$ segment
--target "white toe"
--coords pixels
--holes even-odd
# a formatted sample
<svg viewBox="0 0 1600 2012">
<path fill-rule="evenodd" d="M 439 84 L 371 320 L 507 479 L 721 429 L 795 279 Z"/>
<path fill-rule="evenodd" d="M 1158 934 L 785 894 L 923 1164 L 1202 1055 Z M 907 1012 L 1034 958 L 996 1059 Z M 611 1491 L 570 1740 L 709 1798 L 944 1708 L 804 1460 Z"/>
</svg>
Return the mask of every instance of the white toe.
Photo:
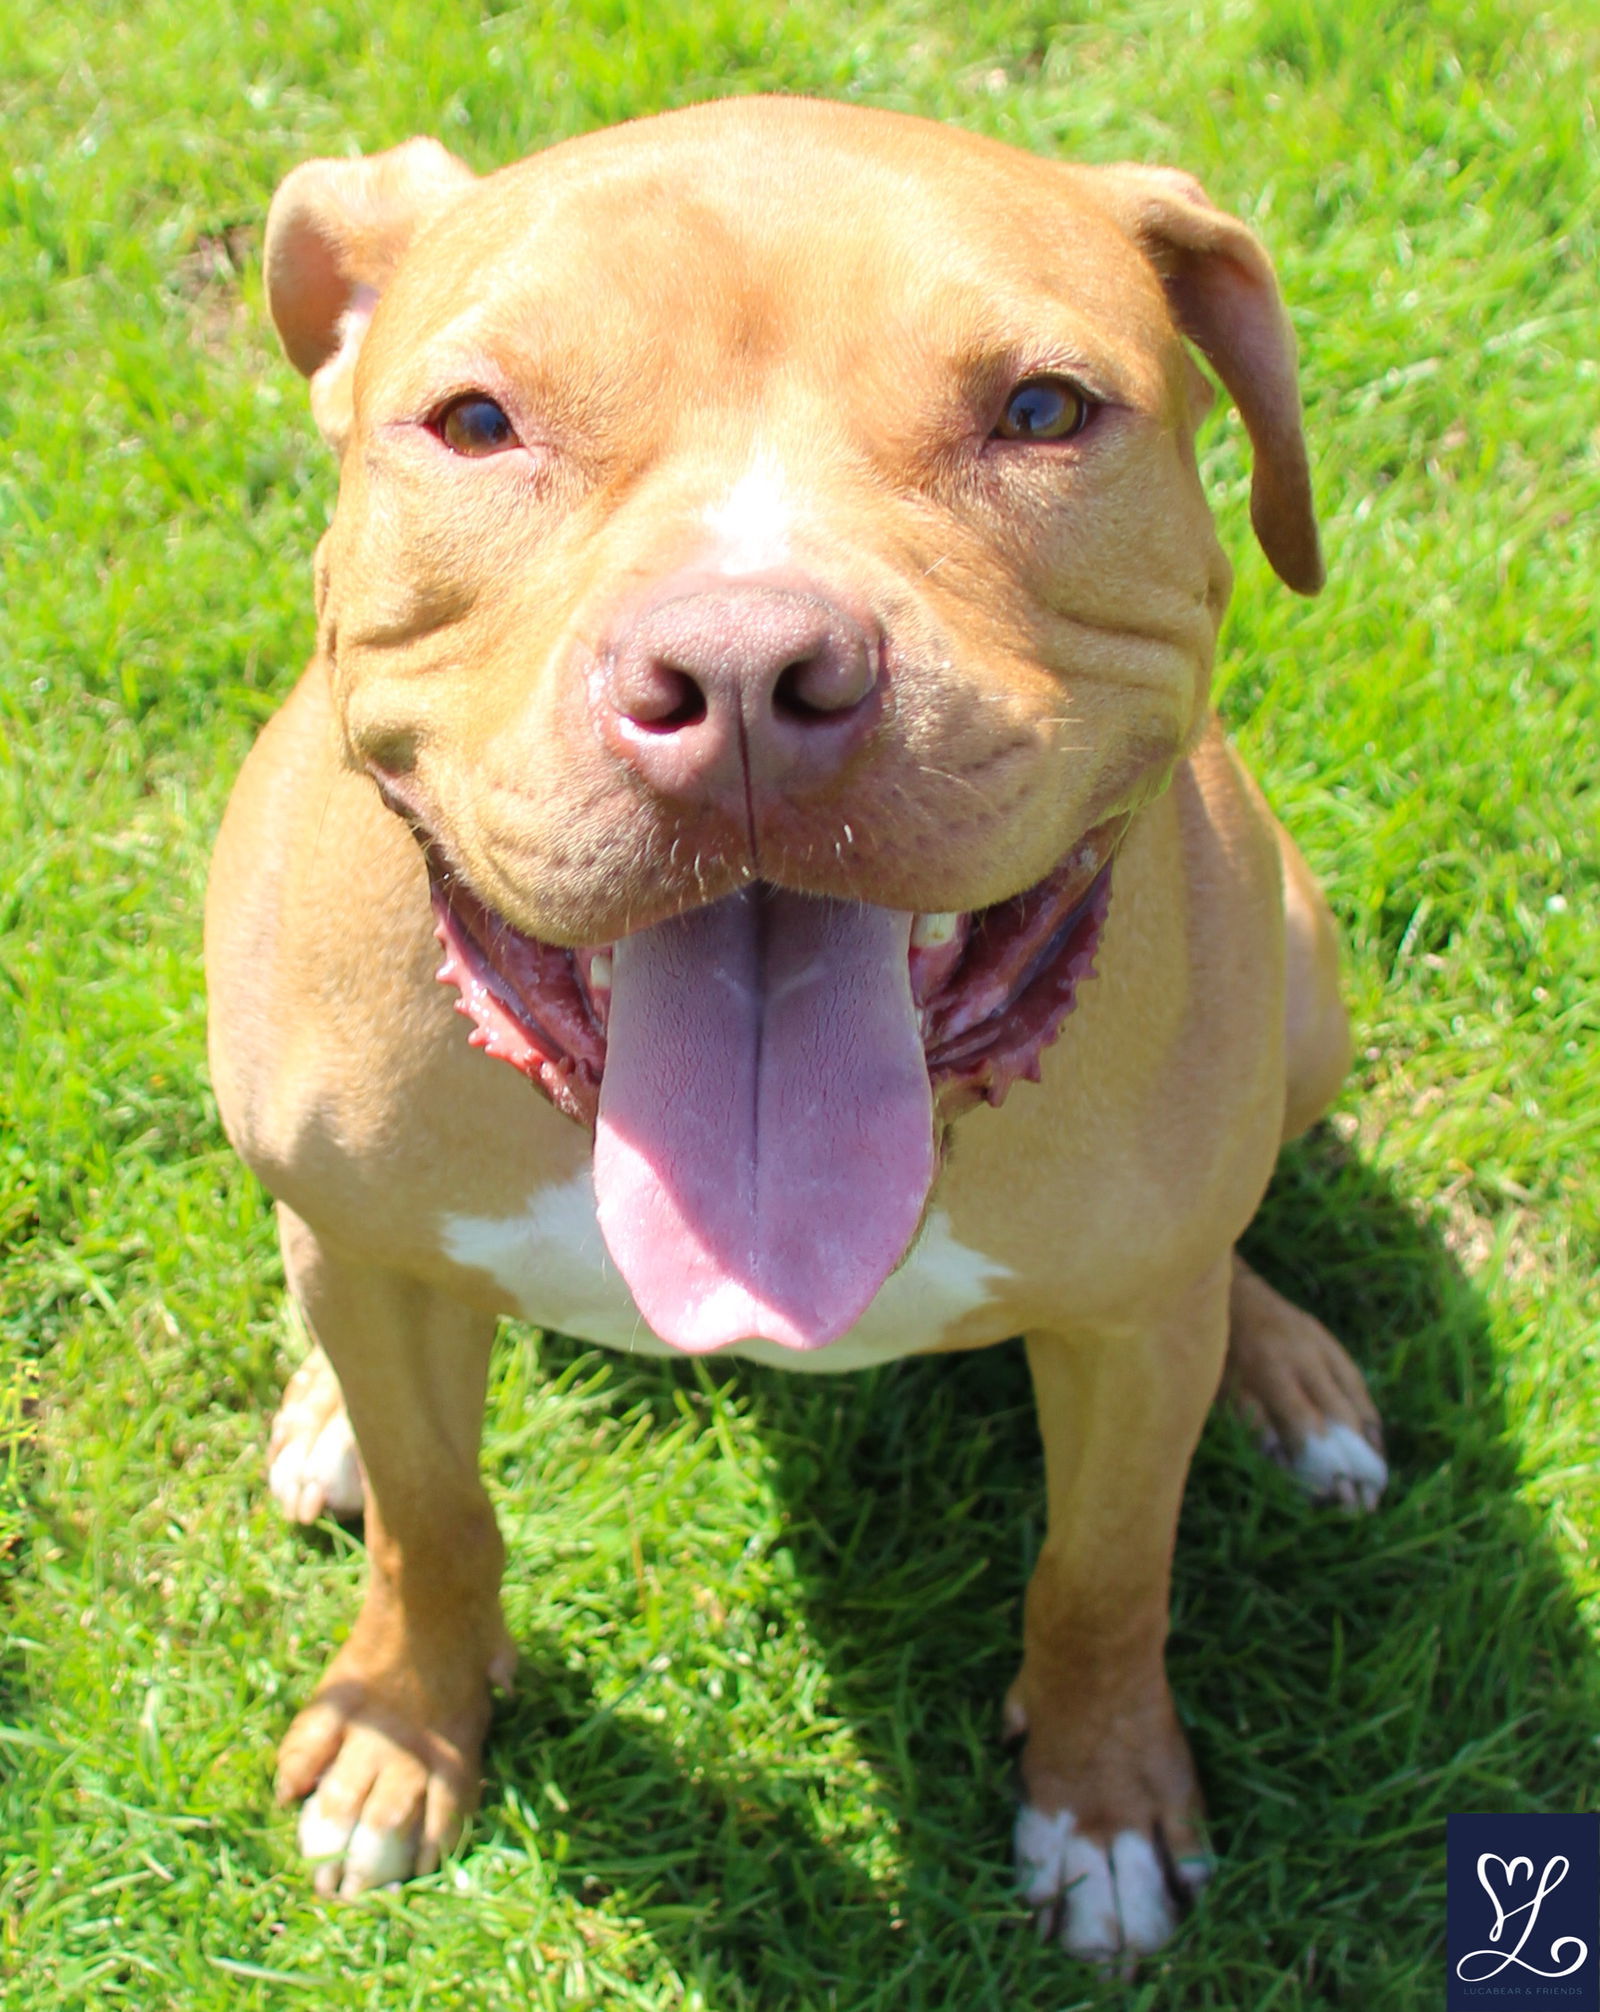
<svg viewBox="0 0 1600 2012">
<path fill-rule="evenodd" d="M 364 1506 L 364 1487 L 354 1434 L 347 1415 L 341 1407 L 326 1421 L 313 1444 L 309 1464 L 310 1473 L 320 1485 L 327 1513 L 340 1519 L 360 1514 Z"/>
<path fill-rule="evenodd" d="M 324 1811 L 316 1792 L 301 1807 L 298 1825 L 298 1843 L 300 1852 L 315 1867 L 314 1884 L 319 1894 L 328 1895 L 336 1890 L 343 1868 L 344 1856 L 355 1826 L 353 1822 L 334 1818 Z"/>
<path fill-rule="evenodd" d="M 1076 1819 L 1070 1810 L 1049 1815 L 1026 1806 L 1019 1815 L 1014 1839 L 1019 1875 L 1028 1904 L 1040 1910 L 1046 1926 L 1058 1902 L 1061 1906 L 1060 1942 L 1069 1953 L 1088 1961 L 1106 1964 L 1158 1948 L 1169 1938 L 1177 1922 L 1160 1857 L 1150 1839 L 1138 1830 L 1123 1830 L 1104 1847 L 1077 1833 Z"/>
<path fill-rule="evenodd" d="M 1025 1903 L 1036 1908 L 1047 1907 L 1058 1897 L 1063 1879 L 1063 1858 L 1066 1839 L 1076 1823 L 1070 1812 L 1047 1815 L 1025 1804 L 1019 1813 L 1014 1834 L 1014 1849 L 1017 1873 Z"/>
<path fill-rule="evenodd" d="M 320 1402 L 289 1400 L 275 1422 L 268 1478 L 270 1491 L 291 1520 L 307 1524 L 325 1513 L 344 1520 L 360 1515 L 364 1506 L 364 1485 L 353 1430 L 341 1403 L 328 1410 Z"/>
<path fill-rule="evenodd" d="M 345 1850 L 344 1873 L 339 1890 L 342 1897 L 350 1897 L 363 1891 L 404 1879 L 412 1872 L 414 1861 L 413 1840 L 408 1832 L 379 1829 L 362 1822 L 352 1832 Z"/>
<path fill-rule="evenodd" d="M 1376 1507 L 1389 1480 L 1386 1460 L 1353 1427 L 1336 1422 L 1309 1436 L 1293 1455 L 1292 1470 L 1301 1487 L 1316 1500 L 1333 1500 L 1352 1510 L 1370 1511 Z"/>
<path fill-rule="evenodd" d="M 1121 1927 L 1123 1947 L 1141 1951 L 1156 1949 L 1170 1937 L 1177 1924 L 1176 1911 L 1168 1892 L 1165 1873 L 1152 1841 L 1140 1831 L 1126 1830 L 1113 1839 L 1108 1852 L 1115 1909 Z"/>
<path fill-rule="evenodd" d="M 270 1493 L 290 1517 L 295 1517 L 300 1491 L 305 1449 L 298 1438 L 291 1437 L 279 1447 L 271 1459 L 268 1476 Z"/>
</svg>

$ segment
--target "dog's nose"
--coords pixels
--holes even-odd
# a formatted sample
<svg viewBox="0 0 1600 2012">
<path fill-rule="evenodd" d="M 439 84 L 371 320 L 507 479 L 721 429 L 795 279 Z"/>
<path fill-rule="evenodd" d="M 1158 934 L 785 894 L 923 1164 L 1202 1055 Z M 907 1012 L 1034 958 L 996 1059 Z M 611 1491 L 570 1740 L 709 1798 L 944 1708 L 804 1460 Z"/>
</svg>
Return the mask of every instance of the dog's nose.
<svg viewBox="0 0 1600 2012">
<path fill-rule="evenodd" d="M 601 730 L 610 747 L 665 796 L 725 800 L 819 787 L 838 774 L 862 743 L 881 710 L 881 637 L 824 595 L 752 585 L 710 589 L 662 601 L 638 617 L 603 654 L 598 703 Z"/>
</svg>

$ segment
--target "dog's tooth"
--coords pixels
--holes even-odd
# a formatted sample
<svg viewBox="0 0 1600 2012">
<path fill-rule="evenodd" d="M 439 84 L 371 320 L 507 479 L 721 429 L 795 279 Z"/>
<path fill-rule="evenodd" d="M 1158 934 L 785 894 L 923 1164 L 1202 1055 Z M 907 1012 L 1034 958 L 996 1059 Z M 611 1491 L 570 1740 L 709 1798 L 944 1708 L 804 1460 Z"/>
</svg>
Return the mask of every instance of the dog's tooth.
<svg viewBox="0 0 1600 2012">
<path fill-rule="evenodd" d="M 612 980 L 612 956 L 610 952 L 598 952 L 590 960 L 588 980 L 591 991 L 610 991 Z"/>
<path fill-rule="evenodd" d="M 931 912 L 918 915 L 913 923 L 910 940 L 912 948 L 926 950 L 943 948 L 953 941 L 956 935 L 960 918 L 958 912 Z"/>
</svg>

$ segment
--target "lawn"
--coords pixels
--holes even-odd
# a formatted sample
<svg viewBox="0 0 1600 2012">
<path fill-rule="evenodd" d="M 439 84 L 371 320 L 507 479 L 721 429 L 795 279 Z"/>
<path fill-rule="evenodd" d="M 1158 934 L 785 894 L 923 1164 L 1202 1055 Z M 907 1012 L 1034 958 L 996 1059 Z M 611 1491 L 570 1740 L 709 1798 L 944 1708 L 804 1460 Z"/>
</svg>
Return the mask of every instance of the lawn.
<svg viewBox="0 0 1600 2012">
<path fill-rule="evenodd" d="M 1430 2008 L 1441 2004 L 1445 1813 L 1595 1806 L 1600 1774 L 1597 1175 L 1600 1164 L 1600 683 L 1593 593 L 1600 456 L 1595 14 L 1587 2 L 1075 0 L 1065 7 L 559 0 L 545 6 L 11 3 L 0 20 L 0 606 L 0 1243 L 0 2000 L 7 2008 L 762 2008 Z M 1223 1870 L 1203 1910 L 1129 1991 L 1034 1946 L 1007 1881 L 1011 1783 L 996 1724 L 1043 1501 L 1019 1351 L 840 1379 L 640 1364 L 514 1330 L 498 1355 L 485 1465 L 513 1553 L 508 1605 L 524 1671 L 492 1734 L 486 1802 L 463 1852 L 434 1879 L 342 1907 L 314 1902 L 270 1793 L 271 1749 L 355 1608 L 360 1539 L 286 1528 L 264 1496 L 264 1423 L 295 1354 L 265 1197 L 227 1152 L 205 1078 L 199 927 L 206 854 L 235 768 L 310 649 L 310 560 L 334 478 L 261 307 L 259 231 L 272 186 L 298 160 L 434 132 L 480 168 L 630 113 L 753 88 L 839 95 L 951 119 L 1046 153 L 1181 163 L 1270 241 L 1298 325 L 1331 584 L 1315 603 L 1279 589 L 1248 536 L 1242 428 L 1221 410 L 1205 433 L 1206 470 L 1240 578 L 1218 680 L 1223 712 L 1330 891 L 1347 935 L 1359 1060 L 1335 1118 L 1288 1156 L 1251 1240 L 1257 1262 L 1352 1343 L 1391 1422 L 1392 1497 L 1370 1522 L 1314 1511 L 1219 1416 L 1202 1446 L 1179 1544 L 1173 1674 L 1208 1785 Z"/>
</svg>

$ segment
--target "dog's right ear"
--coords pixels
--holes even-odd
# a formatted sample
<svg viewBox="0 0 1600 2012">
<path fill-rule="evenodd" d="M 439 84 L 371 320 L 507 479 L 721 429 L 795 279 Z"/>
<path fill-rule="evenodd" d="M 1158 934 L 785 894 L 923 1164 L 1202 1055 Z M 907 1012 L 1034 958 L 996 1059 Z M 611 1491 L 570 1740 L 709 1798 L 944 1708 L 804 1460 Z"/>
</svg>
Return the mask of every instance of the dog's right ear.
<svg viewBox="0 0 1600 2012">
<path fill-rule="evenodd" d="M 351 425 L 354 363 L 377 300 L 416 231 L 461 195 L 476 180 L 469 168 L 433 139 L 416 138 L 386 152 L 362 158 L 312 160 L 293 170 L 276 192 L 267 219 L 264 265 L 270 309 L 288 358 L 310 379 L 313 413 L 324 436 L 338 452 Z"/>
</svg>

